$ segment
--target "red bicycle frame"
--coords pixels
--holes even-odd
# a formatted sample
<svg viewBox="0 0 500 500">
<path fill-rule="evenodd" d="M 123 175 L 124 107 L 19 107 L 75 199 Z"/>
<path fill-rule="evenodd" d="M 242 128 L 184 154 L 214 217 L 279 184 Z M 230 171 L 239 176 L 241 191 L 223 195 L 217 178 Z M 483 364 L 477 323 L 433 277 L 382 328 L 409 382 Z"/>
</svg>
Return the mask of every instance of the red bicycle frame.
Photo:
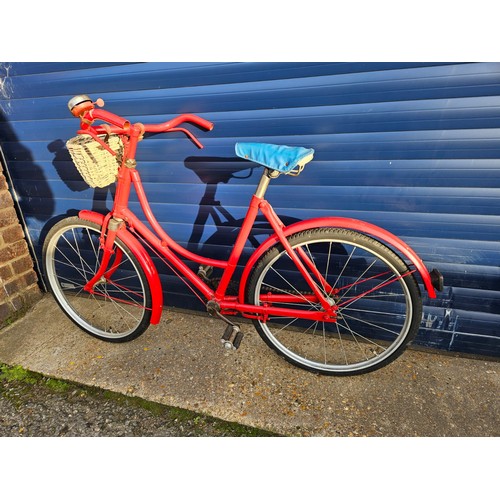
<svg viewBox="0 0 500 500">
<path fill-rule="evenodd" d="M 123 160 L 118 172 L 117 185 L 113 208 L 107 216 L 86 210 L 80 211 L 80 217 L 98 224 L 102 227 L 101 242 L 103 257 L 100 268 L 84 288 L 92 294 L 94 286 L 102 277 L 108 278 L 121 261 L 121 252 L 112 253 L 113 244 L 116 237 L 120 238 L 131 250 L 139 261 L 146 275 L 152 294 L 152 325 L 159 322 L 163 304 L 161 283 L 151 257 L 133 233 L 138 234 L 183 277 L 202 294 L 206 301 L 216 303 L 220 314 L 228 315 L 239 313 L 249 318 L 265 320 L 270 316 L 290 316 L 317 321 L 336 322 L 338 306 L 326 297 L 324 291 L 330 295 L 335 293 L 318 271 L 309 257 L 302 250 L 294 251 L 288 240 L 289 236 L 303 230 L 315 227 L 341 227 L 355 229 L 373 236 L 396 248 L 410 261 L 421 276 L 430 297 L 436 297 L 431 276 L 416 253 L 401 240 L 387 231 L 368 223 L 351 219 L 332 217 L 303 221 L 288 227 L 284 225 L 264 197 L 271 178 L 271 170 L 266 168 L 249 207 L 228 261 L 208 258 L 192 253 L 174 241 L 162 228 L 154 216 L 149 204 L 136 166 L 135 155 L 138 142 L 146 132 L 152 133 L 182 131 L 199 147 L 203 147 L 191 132 L 178 126 L 184 122 L 191 122 L 208 130 L 214 125 L 195 115 L 182 115 L 166 123 L 155 125 L 132 124 L 127 120 L 87 103 L 84 108 L 71 112 L 81 118 L 81 130 L 77 133 L 88 134 L 106 146 L 98 135 L 116 133 L 122 136 L 124 144 Z M 302 298 L 321 304 L 322 310 L 310 311 L 279 307 L 280 303 L 290 302 L 290 295 L 270 293 L 261 296 L 261 305 L 248 304 L 245 300 L 246 285 L 251 270 L 263 253 L 276 243 L 281 243 L 310 288 L 310 294 Z M 259 211 L 263 214 L 275 233 L 257 248 L 245 266 L 240 282 L 238 295 L 226 295 L 227 290 Z M 223 270 L 221 279 L 216 289 L 212 289 L 182 261 L 180 257 L 204 266 L 209 266 Z M 128 207 L 129 197 L 133 185 L 147 221 L 153 230 L 149 229 Z M 111 125 L 92 126 L 95 119 L 106 121 Z"/>
<path fill-rule="evenodd" d="M 124 167 L 120 169 L 118 184 L 113 210 L 105 217 L 97 213 L 85 210 L 80 212 L 80 217 L 98 223 L 104 229 L 101 244 L 103 251 L 103 258 L 99 269 L 93 279 L 87 283 L 85 289 L 91 292 L 95 283 L 117 265 L 116 260 L 110 267 L 111 253 L 115 237 L 119 237 L 129 245 L 135 231 L 141 236 L 204 296 L 207 301 L 214 300 L 218 303 L 222 314 L 232 314 L 239 312 L 249 317 L 265 319 L 269 314 L 277 316 L 288 316 L 293 312 L 295 316 L 315 320 L 334 320 L 336 316 L 335 309 L 324 297 L 317 284 L 306 270 L 306 266 L 310 269 L 315 266 L 305 254 L 298 256 L 291 247 L 283 231 L 284 226 L 268 202 L 257 195 L 253 195 L 243 224 L 241 228 L 228 261 L 211 259 L 192 253 L 174 241 L 161 227 L 151 211 L 139 174 L 136 170 Z M 260 209 L 271 225 L 276 235 L 287 250 L 311 288 L 311 295 L 322 304 L 324 311 L 300 311 L 268 305 L 258 306 L 243 303 L 239 301 L 237 296 L 226 295 L 227 288 L 235 271 L 247 239 Z M 216 291 L 211 288 L 179 258 L 181 257 L 202 265 L 223 269 L 222 277 Z M 135 188 L 139 201 L 147 220 L 155 232 L 149 229 L 128 207 L 128 199 L 131 183 Z M 161 302 L 162 291 L 150 273 L 146 273 L 149 281 L 153 283 L 152 291 L 153 297 L 153 315 L 152 322 L 156 323 L 159 319 L 158 309 Z M 140 252 L 137 256 L 143 268 L 152 269 L 152 261 L 145 257 L 145 252 Z M 273 294 L 273 303 L 290 301 L 289 296 Z M 157 273 L 155 268 L 152 273 Z"/>
</svg>

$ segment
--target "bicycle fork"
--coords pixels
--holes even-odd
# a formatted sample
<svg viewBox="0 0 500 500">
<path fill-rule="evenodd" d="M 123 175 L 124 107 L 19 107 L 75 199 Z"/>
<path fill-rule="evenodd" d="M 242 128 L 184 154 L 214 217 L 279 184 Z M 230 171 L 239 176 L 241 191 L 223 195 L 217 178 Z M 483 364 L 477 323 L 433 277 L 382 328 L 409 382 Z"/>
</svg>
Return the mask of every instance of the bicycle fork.
<svg viewBox="0 0 500 500">
<path fill-rule="evenodd" d="M 84 285 L 83 289 L 90 294 L 96 294 L 95 289 L 96 285 L 110 280 L 113 273 L 120 265 L 123 254 L 122 250 L 117 247 L 113 250 L 117 233 L 124 223 L 122 220 L 113 218 L 108 214 L 104 220 L 99 240 L 100 242 L 99 247 L 102 251 L 102 257 L 100 265 L 93 278 Z M 114 259 L 111 267 L 109 264 L 114 254 Z"/>
</svg>

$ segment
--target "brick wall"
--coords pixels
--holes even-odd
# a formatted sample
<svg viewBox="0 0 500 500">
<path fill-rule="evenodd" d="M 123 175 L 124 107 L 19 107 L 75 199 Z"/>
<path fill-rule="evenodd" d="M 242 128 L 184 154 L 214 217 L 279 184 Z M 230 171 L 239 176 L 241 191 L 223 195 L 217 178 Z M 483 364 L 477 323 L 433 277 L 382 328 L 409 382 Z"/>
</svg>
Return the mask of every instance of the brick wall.
<svg viewBox="0 0 500 500">
<path fill-rule="evenodd" d="M 33 262 L 26 242 L 24 233 L 18 218 L 2 167 L 0 162 L 0 328 L 23 313 L 41 297 L 41 293 L 37 280 L 37 276 L 33 268 Z"/>
</svg>

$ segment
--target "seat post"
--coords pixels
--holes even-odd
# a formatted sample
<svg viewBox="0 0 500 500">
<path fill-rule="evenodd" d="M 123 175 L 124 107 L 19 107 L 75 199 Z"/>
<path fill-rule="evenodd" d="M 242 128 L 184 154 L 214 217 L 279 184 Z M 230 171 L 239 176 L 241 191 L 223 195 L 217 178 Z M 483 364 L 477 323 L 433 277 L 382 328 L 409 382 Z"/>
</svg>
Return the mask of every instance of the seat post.
<svg viewBox="0 0 500 500">
<path fill-rule="evenodd" d="M 269 185 L 271 179 L 279 176 L 279 172 L 276 171 L 269 168 L 265 167 L 261 178 L 258 186 L 255 192 L 255 196 L 258 198 L 263 199 Z"/>
</svg>

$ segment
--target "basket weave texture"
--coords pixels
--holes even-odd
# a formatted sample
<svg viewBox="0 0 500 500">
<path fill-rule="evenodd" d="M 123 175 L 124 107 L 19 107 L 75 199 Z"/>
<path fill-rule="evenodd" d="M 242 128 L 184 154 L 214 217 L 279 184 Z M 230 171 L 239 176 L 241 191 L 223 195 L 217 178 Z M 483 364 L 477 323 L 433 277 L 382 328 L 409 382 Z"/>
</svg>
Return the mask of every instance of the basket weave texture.
<svg viewBox="0 0 500 500">
<path fill-rule="evenodd" d="M 66 143 L 67 148 L 76 167 L 85 182 L 91 187 L 105 187 L 115 182 L 119 166 L 121 165 L 123 150 L 123 144 L 121 139 L 118 135 L 100 136 L 107 144 L 118 155 L 114 156 L 95 140 L 91 137 L 87 135 L 80 135 L 70 139 Z"/>
</svg>

